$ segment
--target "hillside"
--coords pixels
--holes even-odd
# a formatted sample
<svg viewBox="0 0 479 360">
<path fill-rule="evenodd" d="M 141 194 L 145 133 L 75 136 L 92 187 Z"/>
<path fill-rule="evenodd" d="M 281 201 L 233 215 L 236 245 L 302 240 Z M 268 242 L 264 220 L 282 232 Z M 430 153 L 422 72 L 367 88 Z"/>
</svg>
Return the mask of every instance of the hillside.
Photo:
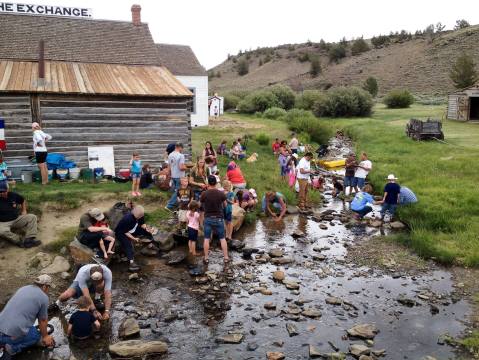
<svg viewBox="0 0 479 360">
<path fill-rule="evenodd" d="M 348 56 L 337 63 L 330 63 L 327 50 L 322 49 L 319 43 L 310 43 L 291 45 L 283 45 L 273 48 L 267 48 L 250 51 L 241 55 L 232 56 L 221 64 L 212 69 L 208 72 L 222 75 L 210 78 L 210 91 L 224 93 L 233 90 L 251 90 L 278 83 L 287 84 L 297 91 L 305 89 L 323 89 L 331 86 L 350 85 L 360 85 L 369 76 L 375 77 L 379 84 L 379 96 L 394 88 L 408 88 L 416 95 L 441 96 L 455 89 L 449 77 L 449 70 L 459 54 L 464 50 L 476 58 L 479 58 L 479 24 L 461 30 L 444 32 L 438 35 L 432 43 L 422 36 L 415 36 L 412 40 L 401 42 L 394 42 L 387 46 L 378 49 L 374 48 L 359 55 L 353 56 L 348 51 Z M 301 62 L 307 53 L 320 58 L 323 73 L 313 78 L 309 73 L 311 65 L 308 60 Z M 237 65 L 241 58 L 249 62 L 249 73 L 243 76 L 238 76 Z"/>
</svg>

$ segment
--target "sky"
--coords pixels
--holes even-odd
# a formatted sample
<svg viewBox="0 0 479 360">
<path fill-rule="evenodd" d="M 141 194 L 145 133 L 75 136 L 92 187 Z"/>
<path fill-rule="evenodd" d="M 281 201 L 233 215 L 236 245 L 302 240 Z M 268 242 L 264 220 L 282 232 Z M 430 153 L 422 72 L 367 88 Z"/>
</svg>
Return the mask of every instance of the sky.
<svg viewBox="0 0 479 360">
<path fill-rule="evenodd" d="M 317 42 L 321 39 L 330 42 L 338 41 L 343 37 L 350 39 L 362 36 L 369 38 L 375 35 L 404 29 L 413 32 L 419 29 L 424 29 L 428 24 L 440 22 L 450 30 L 458 19 L 465 19 L 472 24 L 479 24 L 479 0 L 398 0 L 394 1 L 380 0 L 223 0 L 216 1 L 195 0 L 28 0 L 11 2 L 84 7 L 91 8 L 95 19 L 131 20 L 131 4 L 140 4 L 142 8 L 142 21 L 148 23 L 155 42 L 190 45 L 201 63 L 207 70 L 226 60 L 227 54 L 236 54 L 240 50 L 255 49 L 261 47 L 310 41 Z"/>
</svg>

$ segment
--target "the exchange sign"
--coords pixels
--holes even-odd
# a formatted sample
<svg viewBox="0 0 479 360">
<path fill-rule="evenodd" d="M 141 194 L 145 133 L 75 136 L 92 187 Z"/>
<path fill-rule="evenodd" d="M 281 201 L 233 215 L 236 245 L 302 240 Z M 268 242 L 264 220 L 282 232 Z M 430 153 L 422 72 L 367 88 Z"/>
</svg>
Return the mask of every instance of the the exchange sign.
<svg viewBox="0 0 479 360">
<path fill-rule="evenodd" d="M 12 13 L 21 14 L 40 15 L 61 16 L 81 18 L 92 18 L 92 12 L 90 8 L 67 7 L 58 6 L 38 5 L 16 3 L 0 2 L 0 13 Z"/>
</svg>

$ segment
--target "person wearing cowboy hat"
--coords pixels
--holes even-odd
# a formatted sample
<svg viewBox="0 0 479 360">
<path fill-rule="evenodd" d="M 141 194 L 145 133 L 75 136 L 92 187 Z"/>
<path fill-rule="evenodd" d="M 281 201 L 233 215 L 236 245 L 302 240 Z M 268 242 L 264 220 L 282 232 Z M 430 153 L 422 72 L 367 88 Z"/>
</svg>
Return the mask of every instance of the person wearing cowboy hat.
<svg viewBox="0 0 479 360">
<path fill-rule="evenodd" d="M 115 241 L 114 233 L 108 226 L 104 213 L 99 208 L 92 208 L 80 217 L 80 221 L 77 236 L 78 241 L 84 245 L 92 249 L 100 249 L 96 255 L 107 260 L 109 255 L 114 253 L 113 249 Z"/>
<path fill-rule="evenodd" d="M 381 220 L 383 220 L 387 212 L 389 212 L 391 219 L 394 217 L 397 206 L 400 200 L 400 192 L 401 188 L 399 184 L 396 183 L 397 178 L 393 174 L 389 174 L 387 178 L 388 183 L 385 185 L 383 198 L 381 202 L 382 206 L 380 213 L 381 213 Z"/>
<path fill-rule="evenodd" d="M 108 320 L 110 317 L 110 312 L 112 301 L 112 272 L 106 265 L 88 264 L 80 268 L 73 282 L 67 290 L 61 294 L 56 302 L 51 306 L 50 310 L 58 309 L 60 304 L 72 298 L 77 299 L 84 295 L 89 301 L 89 309 L 97 320 Z M 101 296 L 104 296 L 104 302 L 100 303 Z"/>
<path fill-rule="evenodd" d="M 42 345 L 49 347 L 54 346 L 54 340 L 48 333 L 48 297 L 49 289 L 54 287 L 52 279 L 49 275 L 44 274 L 39 276 L 34 280 L 32 285 L 28 285 L 21 288 L 13 295 L 5 306 L 0 314 L 0 348 L 4 348 L 3 354 L 0 358 L 2 360 L 9 360 L 12 356 L 21 352 L 25 349 L 35 345 L 41 341 Z M 34 325 L 36 320 L 38 320 L 38 328 Z"/>
<path fill-rule="evenodd" d="M 37 233 L 37 217 L 33 214 L 27 214 L 27 207 L 26 200 L 19 194 L 14 192 L 10 192 L 6 182 L 0 182 L 0 239 L 8 241 L 20 247 L 29 248 L 38 246 L 42 243 L 36 239 Z"/>
</svg>

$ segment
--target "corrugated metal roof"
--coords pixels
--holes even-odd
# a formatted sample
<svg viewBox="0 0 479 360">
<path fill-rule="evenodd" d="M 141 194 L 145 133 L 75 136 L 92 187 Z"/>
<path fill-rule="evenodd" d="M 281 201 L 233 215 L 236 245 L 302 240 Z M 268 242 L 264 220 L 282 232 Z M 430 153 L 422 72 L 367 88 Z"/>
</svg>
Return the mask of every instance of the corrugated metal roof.
<svg viewBox="0 0 479 360">
<path fill-rule="evenodd" d="M 38 62 L 0 60 L 0 92 L 54 93 L 79 94 L 121 95 L 132 96 L 171 96 L 175 97 L 192 96 L 191 92 L 186 88 L 163 66 L 145 66 L 110 64 L 83 63 L 52 61 L 45 61 L 45 80 L 43 84 L 38 81 Z"/>
</svg>

